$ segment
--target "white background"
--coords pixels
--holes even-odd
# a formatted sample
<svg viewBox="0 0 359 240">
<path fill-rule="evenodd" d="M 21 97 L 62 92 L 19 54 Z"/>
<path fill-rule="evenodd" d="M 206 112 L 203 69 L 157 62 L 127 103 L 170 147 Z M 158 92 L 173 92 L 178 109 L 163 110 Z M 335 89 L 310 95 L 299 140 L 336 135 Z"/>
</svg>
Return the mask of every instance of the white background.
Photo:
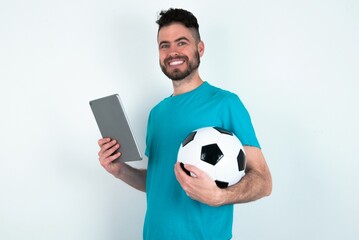
<svg viewBox="0 0 359 240">
<path fill-rule="evenodd" d="M 237 93 L 248 108 L 273 176 L 273 192 L 271 197 L 252 203 L 235 206 L 234 239 L 260 240 L 265 239 L 288 240 L 317 239 L 358 239 L 359 208 L 357 139 L 359 131 L 358 95 L 359 35 L 359 2 L 355 0 L 249 1 L 159 1 L 71 0 L 53 1 L 0 0 L 0 102 L 1 106 L 0 143 L 0 240 L 32 239 L 41 240 L 58 240 L 141 239 L 145 204 L 145 194 L 132 189 L 105 172 L 98 163 L 96 142 L 100 135 L 88 103 L 92 99 L 116 93 L 121 95 L 142 151 L 145 149 L 145 131 L 148 112 L 155 103 L 172 93 L 171 82 L 162 73 L 159 67 L 156 42 L 157 26 L 155 22 L 158 12 L 169 7 L 183 7 L 193 12 L 198 18 L 206 50 L 200 70 L 201 76 L 210 83 Z M 147 161 L 132 164 L 138 167 L 146 167 Z"/>
</svg>

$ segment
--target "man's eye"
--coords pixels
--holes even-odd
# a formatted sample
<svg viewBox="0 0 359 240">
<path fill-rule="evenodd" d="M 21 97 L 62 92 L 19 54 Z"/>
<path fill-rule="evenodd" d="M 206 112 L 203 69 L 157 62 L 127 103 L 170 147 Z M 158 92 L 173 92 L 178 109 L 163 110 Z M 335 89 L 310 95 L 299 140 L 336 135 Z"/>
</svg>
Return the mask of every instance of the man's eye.
<svg viewBox="0 0 359 240">
<path fill-rule="evenodd" d="M 169 48 L 169 44 L 164 44 L 160 45 L 160 48 L 163 49 Z"/>
<path fill-rule="evenodd" d="M 180 42 L 179 41 L 178 46 L 181 46 L 186 45 L 186 42 Z"/>
</svg>

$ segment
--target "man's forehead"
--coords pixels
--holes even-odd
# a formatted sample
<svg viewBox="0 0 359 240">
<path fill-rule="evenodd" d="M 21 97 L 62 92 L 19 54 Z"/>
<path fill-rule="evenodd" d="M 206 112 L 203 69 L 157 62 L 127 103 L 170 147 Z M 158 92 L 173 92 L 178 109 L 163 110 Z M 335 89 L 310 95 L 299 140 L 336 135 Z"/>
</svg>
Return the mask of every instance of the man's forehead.
<svg viewBox="0 0 359 240">
<path fill-rule="evenodd" d="M 194 39 L 193 32 L 194 31 L 180 23 L 173 23 L 167 26 L 163 26 L 158 32 L 158 41 L 173 41 L 179 38 L 185 37 L 186 38 L 190 40 L 192 40 Z"/>
</svg>

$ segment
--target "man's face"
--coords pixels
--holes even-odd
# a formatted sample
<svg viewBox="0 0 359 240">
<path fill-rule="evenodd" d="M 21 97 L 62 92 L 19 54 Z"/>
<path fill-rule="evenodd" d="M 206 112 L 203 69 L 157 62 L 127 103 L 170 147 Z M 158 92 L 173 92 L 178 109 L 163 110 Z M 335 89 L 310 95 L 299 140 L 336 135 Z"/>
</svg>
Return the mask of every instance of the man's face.
<svg viewBox="0 0 359 240">
<path fill-rule="evenodd" d="M 163 72 L 168 78 L 175 81 L 184 79 L 198 69 L 200 62 L 200 58 L 203 53 L 203 43 L 201 42 L 197 43 L 193 35 L 192 31 L 181 24 L 175 23 L 161 28 L 158 34 L 158 41 L 160 61 L 160 65 Z"/>
</svg>

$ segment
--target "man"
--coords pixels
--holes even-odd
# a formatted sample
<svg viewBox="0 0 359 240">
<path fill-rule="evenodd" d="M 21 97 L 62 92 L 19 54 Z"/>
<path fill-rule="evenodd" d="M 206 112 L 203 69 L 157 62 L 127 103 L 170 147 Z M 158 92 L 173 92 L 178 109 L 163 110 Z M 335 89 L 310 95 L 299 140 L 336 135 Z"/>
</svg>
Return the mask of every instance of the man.
<svg viewBox="0 0 359 240">
<path fill-rule="evenodd" d="M 157 22 L 159 26 L 157 38 L 158 42 L 160 66 L 165 75 L 173 81 L 173 94 L 163 100 L 151 110 L 148 121 L 146 144 L 146 155 L 148 159 L 148 169 L 136 169 L 124 163 L 114 161 L 120 154 L 110 155 L 121 146 L 116 141 L 106 138 L 98 140 L 100 148 L 99 157 L 101 164 L 107 171 L 136 189 L 147 192 L 147 210 L 145 219 L 143 235 L 144 239 L 159 240 L 171 240 L 182 239 L 189 240 L 210 239 L 215 240 L 232 239 L 233 204 L 249 202 L 270 195 L 272 187 L 271 176 L 253 129 L 249 115 L 237 95 L 227 91 L 217 88 L 202 80 L 199 75 L 198 68 L 205 49 L 204 44 L 200 37 L 197 19 L 188 11 L 181 9 L 171 9 L 161 12 Z M 247 160 L 246 174 L 239 183 L 222 190 L 201 170 L 193 166 L 185 164 L 185 168 L 194 173 L 197 177 L 191 177 L 187 175 L 176 161 L 178 149 L 183 139 L 193 130 L 209 126 L 218 126 L 233 132 L 238 136 L 244 146 Z"/>
</svg>

